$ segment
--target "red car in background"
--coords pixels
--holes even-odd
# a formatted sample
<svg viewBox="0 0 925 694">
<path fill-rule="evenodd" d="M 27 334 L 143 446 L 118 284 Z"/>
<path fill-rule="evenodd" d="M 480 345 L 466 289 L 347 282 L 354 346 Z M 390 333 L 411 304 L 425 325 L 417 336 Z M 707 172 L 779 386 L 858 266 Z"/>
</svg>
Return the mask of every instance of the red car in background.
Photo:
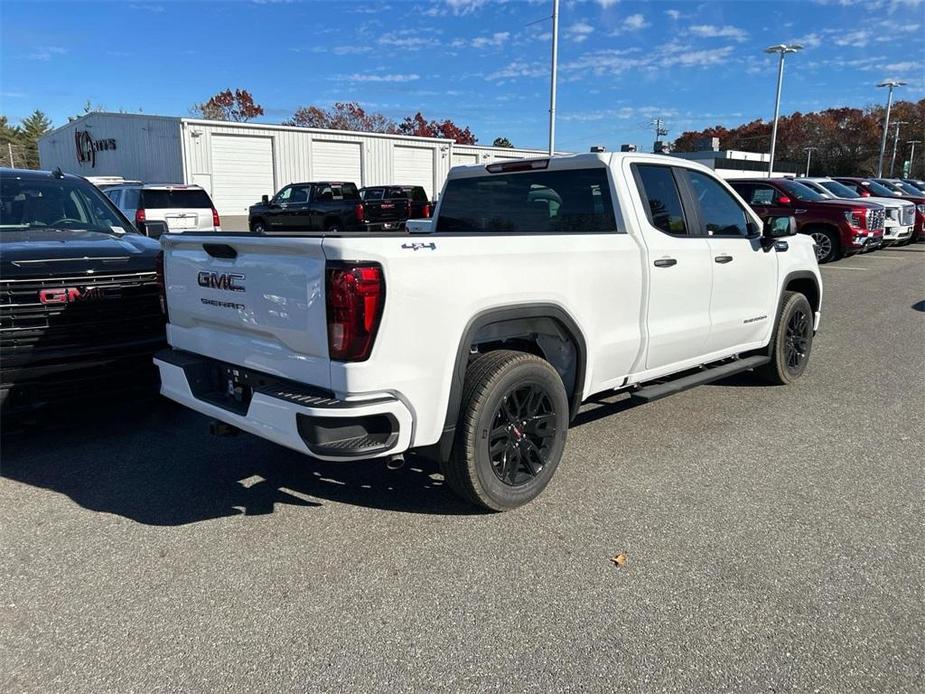
<svg viewBox="0 0 925 694">
<path fill-rule="evenodd" d="M 814 190 L 791 179 L 783 178 L 746 179 L 731 179 L 727 181 L 762 218 L 777 216 L 795 216 L 799 233 L 811 235 L 816 245 L 817 261 L 821 264 L 878 247 L 882 244 L 885 214 L 884 208 L 878 204 L 852 200 L 837 200 L 824 197 Z"/>
<path fill-rule="evenodd" d="M 832 177 L 837 181 L 848 186 L 863 196 L 870 196 L 895 197 L 915 204 L 916 210 L 913 234 L 910 242 L 916 242 L 925 239 L 925 192 L 919 192 L 916 196 L 914 186 L 906 184 L 902 187 L 884 179 L 878 179 L 858 177 Z"/>
</svg>

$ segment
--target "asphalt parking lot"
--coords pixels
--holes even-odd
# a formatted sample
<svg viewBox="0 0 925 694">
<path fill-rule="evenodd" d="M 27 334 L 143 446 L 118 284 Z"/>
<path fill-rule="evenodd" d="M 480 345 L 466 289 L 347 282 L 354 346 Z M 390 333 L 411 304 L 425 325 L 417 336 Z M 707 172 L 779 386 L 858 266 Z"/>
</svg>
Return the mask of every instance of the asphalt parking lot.
<svg viewBox="0 0 925 694">
<path fill-rule="evenodd" d="M 320 464 L 253 437 L 209 438 L 204 417 L 155 401 L 56 414 L 42 425 L 4 431 L 0 488 L 0 690 L 89 692 L 330 691 L 550 691 L 911 692 L 925 689 L 925 483 L 922 424 L 925 398 L 925 244 L 851 258 L 824 268 L 824 318 L 805 378 L 790 388 L 767 387 L 744 375 L 635 408 L 618 396 L 587 404 L 570 434 L 565 458 L 550 488 L 529 506 L 501 516 L 476 513 L 445 491 L 433 465 L 416 459 L 396 473 L 376 463 Z M 608 561 L 620 552 L 628 558 L 621 568 Z"/>
</svg>

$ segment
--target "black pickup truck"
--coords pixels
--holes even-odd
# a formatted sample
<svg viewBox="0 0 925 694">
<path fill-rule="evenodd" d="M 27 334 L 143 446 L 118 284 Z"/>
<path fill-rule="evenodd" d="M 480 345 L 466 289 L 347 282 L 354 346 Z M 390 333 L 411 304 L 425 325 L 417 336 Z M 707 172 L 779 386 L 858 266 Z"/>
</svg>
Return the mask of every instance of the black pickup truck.
<svg viewBox="0 0 925 694">
<path fill-rule="evenodd" d="M 81 177 L 38 171 L 0 169 L 0 409 L 5 413 L 20 411 L 63 400 L 85 400 L 91 396 L 106 397 L 115 391 L 143 389 L 155 392 L 158 377 L 151 356 L 165 345 L 165 324 L 156 272 L 159 243 L 136 232 L 130 223 L 98 189 Z"/>
<path fill-rule="evenodd" d="M 420 186 L 371 186 L 360 189 L 360 195 L 364 203 L 366 228 L 370 230 L 386 230 L 403 228 L 407 220 L 429 218 L 431 213 L 431 205 L 424 188 Z"/>
<path fill-rule="evenodd" d="M 365 210 L 355 183 L 323 181 L 294 183 L 285 186 L 270 199 L 266 194 L 261 202 L 249 208 L 249 226 L 252 232 L 269 233 L 279 231 L 361 231 L 365 229 Z"/>
</svg>

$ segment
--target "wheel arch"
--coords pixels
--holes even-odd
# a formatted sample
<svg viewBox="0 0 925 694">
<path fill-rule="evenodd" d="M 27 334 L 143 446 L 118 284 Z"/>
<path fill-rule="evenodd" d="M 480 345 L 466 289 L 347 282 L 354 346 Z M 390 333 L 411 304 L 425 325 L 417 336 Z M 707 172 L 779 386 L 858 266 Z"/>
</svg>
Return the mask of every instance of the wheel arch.
<svg viewBox="0 0 925 694">
<path fill-rule="evenodd" d="M 783 282 L 778 304 L 778 311 L 783 299 L 783 293 L 787 291 L 794 291 L 804 294 L 807 298 L 813 311 L 816 312 L 820 310 L 821 300 L 821 288 L 817 277 L 810 271 L 805 270 L 790 272 L 785 278 Z"/>
<path fill-rule="evenodd" d="M 569 400 L 569 419 L 575 416 L 582 401 L 587 361 L 587 343 L 577 323 L 565 309 L 555 304 L 536 303 L 492 308 L 479 313 L 469 321 L 461 336 L 455 360 L 443 432 L 435 453 L 444 460 L 450 453 L 461 406 L 464 378 L 473 348 L 482 348 L 486 353 L 498 349 L 513 349 L 534 354 L 548 361 L 562 378 Z"/>
</svg>

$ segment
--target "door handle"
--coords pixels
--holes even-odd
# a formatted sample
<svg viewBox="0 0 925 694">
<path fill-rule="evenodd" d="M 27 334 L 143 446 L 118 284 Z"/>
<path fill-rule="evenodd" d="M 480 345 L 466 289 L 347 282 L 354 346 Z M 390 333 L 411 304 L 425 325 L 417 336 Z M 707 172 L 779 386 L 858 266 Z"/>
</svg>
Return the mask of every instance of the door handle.
<svg viewBox="0 0 925 694">
<path fill-rule="evenodd" d="M 654 265 L 657 267 L 669 267 L 673 266 L 677 264 L 677 260 L 672 258 L 665 258 L 661 259 L 654 260 Z"/>
<path fill-rule="evenodd" d="M 721 255 L 715 257 L 715 262 L 721 264 L 729 263 L 733 261 L 733 257 L 728 255 Z"/>
</svg>

